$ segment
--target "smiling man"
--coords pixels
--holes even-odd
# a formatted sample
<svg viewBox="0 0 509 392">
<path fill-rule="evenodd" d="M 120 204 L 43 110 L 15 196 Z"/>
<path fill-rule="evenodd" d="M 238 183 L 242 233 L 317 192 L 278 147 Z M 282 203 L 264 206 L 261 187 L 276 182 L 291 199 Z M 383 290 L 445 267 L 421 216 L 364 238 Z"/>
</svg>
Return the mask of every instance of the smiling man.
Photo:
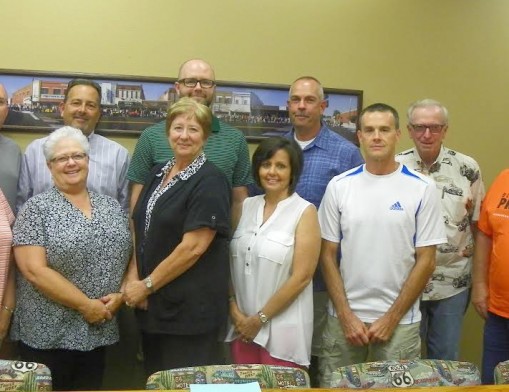
<svg viewBox="0 0 509 392">
<path fill-rule="evenodd" d="M 396 159 L 410 168 L 430 177 L 436 182 L 436 188 L 440 198 L 448 243 L 437 248 L 436 260 L 437 266 L 423 293 L 421 304 L 422 321 L 421 326 L 421 336 L 426 345 L 426 358 L 449 360 L 458 360 L 463 316 L 468 306 L 471 280 L 472 257 L 474 252 L 474 235 L 482 201 L 485 193 L 480 168 L 476 161 L 470 157 L 445 147 L 443 143 L 448 130 L 448 111 L 440 102 L 430 99 L 423 99 L 412 104 L 407 111 L 409 136 L 416 146 L 397 155 Z"/>
<path fill-rule="evenodd" d="M 244 135 L 237 129 L 221 121 L 213 115 L 212 131 L 205 145 L 204 150 L 206 157 L 213 163 L 225 174 L 232 189 L 232 221 L 234 226 L 240 214 L 243 200 L 247 197 L 247 186 L 253 182 L 250 172 L 250 164 L 248 147 Z M 159 163 L 166 162 L 175 155 L 169 144 L 165 129 L 165 120 L 148 128 L 143 131 L 136 145 L 128 173 L 128 177 L 131 183 L 131 209 L 134 208 L 136 202 L 153 166 Z M 175 89 L 179 97 L 189 97 L 202 104 L 210 107 L 213 102 L 216 90 L 215 73 L 211 65 L 200 59 L 192 59 L 183 63 L 180 67 Z"/>
<path fill-rule="evenodd" d="M 319 210 L 319 219 L 322 232 L 321 265 L 330 298 L 329 313 L 323 334 L 324 354 L 320 362 L 322 388 L 329 385 L 332 371 L 339 367 L 371 360 L 412 359 L 420 356 L 419 326 L 421 317 L 419 310 L 419 297 L 434 269 L 436 245 L 446 242 L 441 218 L 440 205 L 433 181 L 395 161 L 395 149 L 400 136 L 398 113 L 387 104 L 378 103 L 367 107 L 360 113 L 360 128 L 357 133 L 366 162 L 365 164 L 335 177 L 329 183 Z M 340 247 L 342 251 L 339 270 L 335 259 Z"/>
<path fill-rule="evenodd" d="M 303 170 L 295 191 L 303 198 L 312 203 L 318 209 L 328 183 L 335 176 L 363 163 L 363 159 L 358 148 L 352 143 L 330 129 L 321 121 L 327 104 L 325 100 L 323 88 L 320 82 L 312 76 L 303 76 L 295 80 L 291 86 L 288 99 L 288 110 L 293 129 L 284 136 L 296 141 L 302 149 L 304 158 Z M 319 269 L 318 268 L 313 280 L 314 322 L 311 365 L 309 371 L 313 388 L 318 386 L 318 363 L 322 354 L 322 341 L 321 337 L 327 314 L 326 309 L 328 298 L 324 282 Z"/>
<path fill-rule="evenodd" d="M 108 195 L 119 201 L 124 210 L 128 211 L 128 190 L 127 171 L 129 163 L 128 150 L 119 144 L 102 136 L 98 135 L 94 132 L 101 115 L 101 87 L 95 82 L 84 79 L 74 79 L 69 82 L 66 91 L 64 100 L 59 107 L 64 124 L 80 129 L 87 138 L 90 144 L 90 155 L 89 172 L 87 184 L 88 189 L 98 193 Z M 50 172 L 47 167 L 42 148 L 46 137 L 34 141 L 28 145 L 22 159 L 20 176 L 18 186 L 17 206 L 18 210 L 30 198 L 50 188 L 53 184 Z"/>
</svg>

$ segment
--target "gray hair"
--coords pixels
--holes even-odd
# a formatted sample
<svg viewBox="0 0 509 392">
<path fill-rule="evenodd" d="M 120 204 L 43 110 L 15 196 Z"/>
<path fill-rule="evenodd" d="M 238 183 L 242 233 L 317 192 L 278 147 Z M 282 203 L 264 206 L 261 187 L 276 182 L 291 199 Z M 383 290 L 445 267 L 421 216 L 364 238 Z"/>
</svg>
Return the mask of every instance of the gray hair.
<svg viewBox="0 0 509 392">
<path fill-rule="evenodd" d="M 293 86 L 296 82 L 301 81 L 314 81 L 317 85 L 317 91 L 319 99 L 323 101 L 325 98 L 324 90 L 322 85 L 320 81 L 316 78 L 312 76 L 302 76 L 293 81 L 292 85 L 290 87 L 289 94 L 289 98 L 291 98 Z"/>
<path fill-rule="evenodd" d="M 63 139 L 72 139 L 80 144 L 84 151 L 88 155 L 90 147 L 87 137 L 83 135 L 82 130 L 69 126 L 64 126 L 54 131 L 50 134 L 46 140 L 43 145 L 43 151 L 46 161 L 49 162 L 53 158 L 55 145 Z"/>
<path fill-rule="evenodd" d="M 407 111 L 407 119 L 410 124 L 411 122 L 411 118 L 413 113 L 415 109 L 420 108 L 437 107 L 442 113 L 444 120 L 444 125 L 448 125 L 448 111 L 446 107 L 441 103 L 436 100 L 428 98 L 416 101 L 411 104 Z"/>
</svg>

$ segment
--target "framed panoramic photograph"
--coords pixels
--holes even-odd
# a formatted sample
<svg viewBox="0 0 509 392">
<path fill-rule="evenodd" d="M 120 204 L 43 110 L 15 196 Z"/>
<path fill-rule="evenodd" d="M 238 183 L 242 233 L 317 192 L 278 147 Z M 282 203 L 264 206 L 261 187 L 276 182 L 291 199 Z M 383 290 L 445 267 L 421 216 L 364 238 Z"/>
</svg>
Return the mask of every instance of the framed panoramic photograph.
<svg viewBox="0 0 509 392">
<path fill-rule="evenodd" d="M 47 133 L 63 125 L 59 110 L 59 104 L 63 101 L 67 83 L 74 78 L 92 79 L 101 85 L 102 92 L 101 102 L 102 115 L 96 132 L 106 135 L 137 135 L 146 128 L 165 119 L 167 107 L 178 99 L 174 86 L 176 78 L 161 78 L 138 76 L 108 75 L 0 69 L 0 81 L 6 88 L 9 98 L 9 114 L 3 128 L 10 131 L 34 131 Z M 241 130 L 248 141 L 258 141 L 263 138 L 284 133 L 291 128 L 287 104 L 289 85 L 278 85 L 217 81 L 216 93 L 212 107 L 215 116 Z M 324 88 L 327 105 L 323 118 L 328 127 L 357 144 L 355 133 L 357 116 L 362 108 L 363 91 L 359 90 Z"/>
</svg>

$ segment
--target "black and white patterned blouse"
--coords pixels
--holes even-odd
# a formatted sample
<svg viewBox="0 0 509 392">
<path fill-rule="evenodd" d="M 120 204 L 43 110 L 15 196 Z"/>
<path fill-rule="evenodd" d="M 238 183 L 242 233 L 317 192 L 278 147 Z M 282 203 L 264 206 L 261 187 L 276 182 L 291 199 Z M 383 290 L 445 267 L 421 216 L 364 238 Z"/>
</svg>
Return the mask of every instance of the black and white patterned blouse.
<svg viewBox="0 0 509 392">
<path fill-rule="evenodd" d="M 193 161 L 192 163 L 183 170 L 178 173 L 163 187 L 162 185 L 166 176 L 175 165 L 176 161 L 175 158 L 171 158 L 156 176 L 161 178 L 161 181 L 156 188 L 150 197 L 147 205 L 146 214 L 145 233 L 147 232 L 151 221 L 152 212 L 157 201 L 164 192 L 173 187 L 178 181 L 182 180 L 184 181 L 188 179 L 200 169 L 207 160 L 205 155 L 202 151 Z"/>
<path fill-rule="evenodd" d="M 108 196 L 89 192 L 92 209 L 92 215 L 90 220 L 66 199 L 55 187 L 28 200 L 18 215 L 13 231 L 13 246 L 28 245 L 45 247 L 48 266 L 61 274 L 90 298 L 99 298 L 105 295 L 119 291 L 122 278 L 130 256 L 132 246 L 127 217 L 117 201 Z M 21 274 L 17 274 L 17 304 L 11 329 L 11 338 L 38 349 L 67 349 L 89 351 L 97 347 L 113 344 L 118 340 L 118 327 L 115 319 L 99 325 L 90 325 L 77 311 L 54 302 L 36 289 Z"/>
</svg>

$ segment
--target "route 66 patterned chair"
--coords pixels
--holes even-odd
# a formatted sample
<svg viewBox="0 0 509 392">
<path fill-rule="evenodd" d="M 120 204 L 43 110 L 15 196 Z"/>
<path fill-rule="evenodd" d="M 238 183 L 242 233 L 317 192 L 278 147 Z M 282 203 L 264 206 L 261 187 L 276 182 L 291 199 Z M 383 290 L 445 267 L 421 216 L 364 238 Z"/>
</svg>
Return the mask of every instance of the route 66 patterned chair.
<svg viewBox="0 0 509 392">
<path fill-rule="evenodd" d="M 233 364 L 231 365 L 216 365 L 182 368 L 159 371 L 151 375 L 147 380 L 146 389 L 156 390 L 181 389 L 190 389 L 189 384 L 237 384 L 253 382 L 258 382 L 261 388 L 310 388 L 309 376 L 306 371 L 302 369 L 290 367 L 266 365 L 254 364 Z"/>
<path fill-rule="evenodd" d="M 52 381 L 50 369 L 45 365 L 39 363 L 18 361 L 4 360 L 0 360 L 0 391 L 52 391 Z"/>
<path fill-rule="evenodd" d="M 341 367 L 332 373 L 331 382 L 331 388 L 376 388 L 450 386 L 464 386 L 481 384 L 480 373 L 476 366 L 468 362 L 417 359 L 415 360 L 383 361 L 364 363 Z"/>
<path fill-rule="evenodd" d="M 495 384 L 509 384 L 509 361 L 503 361 L 505 362 L 501 362 L 495 367 L 494 374 L 494 380 Z"/>
</svg>

